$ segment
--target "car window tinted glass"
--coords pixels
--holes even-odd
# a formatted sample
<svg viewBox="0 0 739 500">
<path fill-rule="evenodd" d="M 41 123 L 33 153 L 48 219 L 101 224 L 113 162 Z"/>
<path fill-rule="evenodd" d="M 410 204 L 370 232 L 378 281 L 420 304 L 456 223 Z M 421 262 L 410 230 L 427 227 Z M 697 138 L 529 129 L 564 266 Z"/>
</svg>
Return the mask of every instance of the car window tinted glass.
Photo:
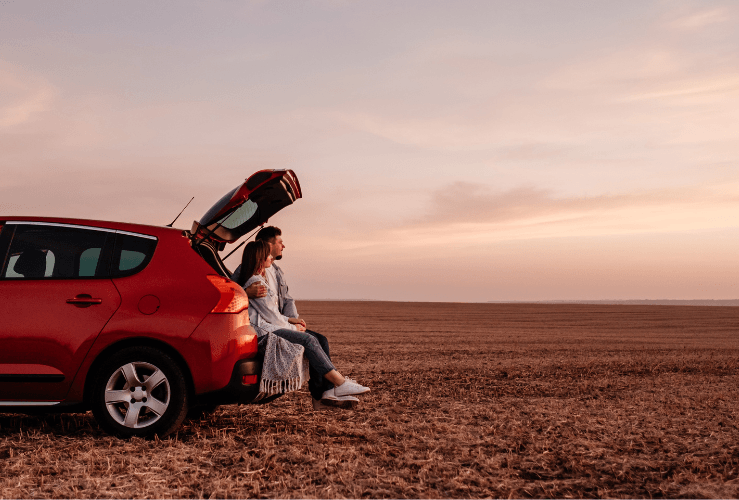
<svg viewBox="0 0 739 500">
<path fill-rule="evenodd" d="M 128 271 L 134 269 L 140 265 L 144 261 L 146 254 L 142 252 L 137 251 L 125 250 L 121 250 L 121 257 L 119 267 L 119 271 Z"/>
<path fill-rule="evenodd" d="M 151 259 L 157 243 L 157 239 L 125 234 L 117 234 L 113 257 L 113 275 L 117 277 L 128 276 L 136 273 L 144 269 Z"/>
<path fill-rule="evenodd" d="M 80 270 L 79 275 L 82 277 L 87 277 L 94 276 L 101 253 L 101 248 L 91 248 L 82 252 L 80 259 Z"/>
<path fill-rule="evenodd" d="M 231 199 L 238 189 L 238 187 L 232 190 L 221 198 L 217 203 L 212 206 L 200 220 L 200 223 L 204 225 L 209 225 L 214 217 L 220 213 L 221 211 Z"/>
<path fill-rule="evenodd" d="M 109 233 L 101 231 L 59 226 L 31 225 L 18 225 L 12 238 L 6 262 L 1 277 L 12 279 L 38 279 L 102 277 L 107 276 L 107 266 L 100 264 L 100 255 Z"/>
<path fill-rule="evenodd" d="M 20 256 L 20 254 L 10 256 L 5 277 L 14 278 L 24 278 L 24 276 L 20 274 L 15 271 L 15 265 L 17 261 Z M 55 262 L 55 258 L 52 251 L 50 250 L 46 252 L 46 264 L 44 272 L 44 277 L 51 277 Z"/>
<path fill-rule="evenodd" d="M 228 229 L 233 229 L 243 224 L 251 218 L 257 212 L 257 204 L 251 200 L 245 200 L 247 201 L 230 214 L 218 221 L 220 224 Z"/>
</svg>

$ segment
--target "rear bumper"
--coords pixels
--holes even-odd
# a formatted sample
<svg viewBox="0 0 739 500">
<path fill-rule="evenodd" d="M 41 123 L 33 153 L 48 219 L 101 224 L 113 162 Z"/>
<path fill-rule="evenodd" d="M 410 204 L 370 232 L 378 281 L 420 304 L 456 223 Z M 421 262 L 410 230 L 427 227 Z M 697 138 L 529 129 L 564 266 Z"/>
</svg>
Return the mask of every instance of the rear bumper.
<svg viewBox="0 0 739 500">
<path fill-rule="evenodd" d="M 231 388 L 239 366 L 249 367 L 240 370 L 253 370 L 254 360 L 260 359 L 257 374 L 261 372 L 261 359 L 258 355 L 258 345 L 256 333 L 249 324 L 248 311 L 237 314 L 209 314 L 195 330 L 187 341 L 188 348 L 183 350 L 183 355 L 192 373 L 194 393 L 196 397 Z"/>
<path fill-rule="evenodd" d="M 196 404 L 247 404 L 253 402 L 259 392 L 259 384 L 261 379 L 262 357 L 237 361 L 235 365 L 229 382 L 224 388 L 196 396 Z"/>
</svg>

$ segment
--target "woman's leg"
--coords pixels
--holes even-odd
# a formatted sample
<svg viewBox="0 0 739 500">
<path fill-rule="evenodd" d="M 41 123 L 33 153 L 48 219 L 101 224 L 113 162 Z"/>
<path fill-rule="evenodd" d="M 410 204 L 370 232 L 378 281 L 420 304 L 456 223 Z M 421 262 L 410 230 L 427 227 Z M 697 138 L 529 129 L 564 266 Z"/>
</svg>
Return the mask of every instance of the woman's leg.
<svg viewBox="0 0 739 500">
<path fill-rule="evenodd" d="M 302 345 L 305 349 L 305 354 L 308 359 L 310 377 L 309 384 L 309 390 L 313 399 L 320 400 L 325 390 L 329 390 L 323 388 L 326 382 L 323 377 L 332 372 L 332 376 L 327 380 L 338 379 L 333 374 L 338 374 L 342 384 L 344 379 L 337 371 L 316 337 L 308 333 L 287 329 L 280 329 L 273 332 L 276 335 L 292 343 Z"/>
<path fill-rule="evenodd" d="M 345 378 L 335 369 L 324 375 L 324 378 L 333 384 L 333 386 L 339 386 L 345 383 Z"/>
<path fill-rule="evenodd" d="M 336 385 L 323 376 L 317 376 L 315 381 L 312 376 L 309 382 L 309 387 L 311 391 L 311 394 L 322 394 L 326 391 L 334 387 Z M 322 349 L 328 358 L 331 360 L 328 340 L 325 336 L 317 332 L 310 330 L 306 330 L 306 333 L 315 337 L 319 343 Z M 312 386 L 313 385 L 315 386 L 315 391 Z"/>
<path fill-rule="evenodd" d="M 306 330 L 305 334 L 307 333 L 315 337 L 318 341 L 321 347 L 329 359 L 331 359 L 330 355 L 329 344 L 328 339 L 323 335 L 317 332 L 310 330 Z"/>
</svg>

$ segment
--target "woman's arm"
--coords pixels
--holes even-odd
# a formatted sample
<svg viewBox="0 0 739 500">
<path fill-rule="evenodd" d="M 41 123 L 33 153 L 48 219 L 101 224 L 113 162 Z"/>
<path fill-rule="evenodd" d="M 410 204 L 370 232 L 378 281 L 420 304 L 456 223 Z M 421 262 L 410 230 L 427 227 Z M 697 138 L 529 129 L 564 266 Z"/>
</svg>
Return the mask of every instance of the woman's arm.
<svg viewBox="0 0 739 500">
<path fill-rule="evenodd" d="M 297 330 L 295 326 L 288 322 L 288 318 L 279 313 L 276 302 L 270 299 L 269 294 L 265 297 L 250 299 L 250 307 L 254 308 L 264 322 L 268 323 L 277 329 L 282 328 Z M 266 284 L 261 276 L 252 276 L 244 286 L 245 288 L 256 282 L 260 282 L 266 286 Z"/>
</svg>

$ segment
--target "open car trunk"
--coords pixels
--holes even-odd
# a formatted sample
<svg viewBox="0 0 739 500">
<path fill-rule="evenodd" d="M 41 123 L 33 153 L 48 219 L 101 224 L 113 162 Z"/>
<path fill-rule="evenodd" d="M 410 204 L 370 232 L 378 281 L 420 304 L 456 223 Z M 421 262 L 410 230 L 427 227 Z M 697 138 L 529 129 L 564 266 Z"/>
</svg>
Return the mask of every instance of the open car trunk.
<svg viewBox="0 0 739 500">
<path fill-rule="evenodd" d="M 209 265 L 222 276 L 231 277 L 230 273 L 221 260 L 219 252 L 225 249 L 226 244 L 234 242 L 251 231 L 267 223 L 270 217 L 303 196 L 297 178 L 292 170 L 263 170 L 253 174 L 241 184 L 221 198 L 199 221 L 194 221 L 189 235 L 193 249 L 200 254 Z"/>
</svg>

